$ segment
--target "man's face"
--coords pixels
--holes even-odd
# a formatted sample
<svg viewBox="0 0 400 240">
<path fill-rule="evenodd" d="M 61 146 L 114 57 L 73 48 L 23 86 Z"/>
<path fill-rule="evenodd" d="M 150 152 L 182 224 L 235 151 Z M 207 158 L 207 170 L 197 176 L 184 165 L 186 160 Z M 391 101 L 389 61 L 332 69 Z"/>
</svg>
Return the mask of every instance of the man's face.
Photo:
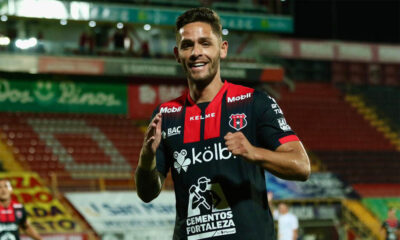
<svg viewBox="0 0 400 240">
<path fill-rule="evenodd" d="M 177 38 L 177 46 L 174 51 L 177 61 L 182 64 L 185 73 L 188 79 L 194 82 L 203 82 L 205 85 L 212 81 L 219 71 L 219 63 L 221 58 L 225 58 L 227 54 L 228 44 L 226 41 L 221 41 L 217 35 L 213 32 L 211 27 L 208 23 L 202 22 L 195 22 L 184 25 L 179 31 Z"/>
<path fill-rule="evenodd" d="M 11 186 L 9 182 L 5 180 L 0 180 L 0 201 L 6 201 L 10 199 L 12 190 Z"/>
<path fill-rule="evenodd" d="M 282 214 L 286 214 L 288 211 L 288 206 L 284 203 L 280 203 L 278 206 L 279 213 Z"/>
<path fill-rule="evenodd" d="M 388 213 L 388 217 L 391 218 L 395 218 L 396 216 L 396 209 L 390 209 Z"/>
</svg>

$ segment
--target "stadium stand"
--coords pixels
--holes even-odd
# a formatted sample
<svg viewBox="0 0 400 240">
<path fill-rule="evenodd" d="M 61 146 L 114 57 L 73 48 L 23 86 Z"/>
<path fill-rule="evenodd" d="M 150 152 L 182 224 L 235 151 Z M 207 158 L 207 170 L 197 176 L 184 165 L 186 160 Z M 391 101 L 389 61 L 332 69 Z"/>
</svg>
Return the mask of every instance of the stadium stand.
<svg viewBox="0 0 400 240">
<path fill-rule="evenodd" d="M 282 89 L 282 97 L 279 102 L 288 119 L 296 123 L 295 130 L 302 138 L 307 147 L 314 151 L 320 151 L 361 150 L 395 150 L 389 141 L 372 127 L 347 102 L 343 99 L 343 95 L 339 90 L 328 83 L 297 83 L 295 91 L 291 92 L 287 89 Z"/>
<path fill-rule="evenodd" d="M 45 179 L 49 179 L 53 173 L 62 178 L 61 187 L 66 180 L 79 179 L 96 179 L 100 177 L 113 179 L 131 179 L 131 174 L 136 165 L 142 139 L 143 132 L 125 116 L 103 115 L 61 114 L 2 113 L 1 114 L 2 124 L 1 129 L 5 141 L 12 149 L 18 160 L 25 166 L 38 173 Z M 85 185 L 84 180 L 75 187 Z"/>
<path fill-rule="evenodd" d="M 400 166 L 398 159 L 400 159 L 400 152 L 396 151 L 395 145 L 366 120 L 349 103 L 345 101 L 344 96 L 341 91 L 329 83 L 297 83 L 295 91 L 283 90 L 280 103 L 288 119 L 296 123 L 295 127 L 295 131 L 301 136 L 306 148 L 312 151 L 320 158 L 328 170 L 337 174 L 350 184 L 369 183 L 396 183 L 400 182 L 399 174 Z M 386 166 L 391 166 L 390 170 Z"/>
<path fill-rule="evenodd" d="M 361 95 L 366 104 L 371 107 L 374 108 L 381 120 L 382 119 L 386 119 L 392 128 L 396 129 L 397 133 L 400 133 L 400 112 L 398 107 L 400 106 L 400 90 L 395 87 L 385 86 L 367 85 L 359 86 L 343 87 L 348 94 L 357 95 Z"/>
</svg>

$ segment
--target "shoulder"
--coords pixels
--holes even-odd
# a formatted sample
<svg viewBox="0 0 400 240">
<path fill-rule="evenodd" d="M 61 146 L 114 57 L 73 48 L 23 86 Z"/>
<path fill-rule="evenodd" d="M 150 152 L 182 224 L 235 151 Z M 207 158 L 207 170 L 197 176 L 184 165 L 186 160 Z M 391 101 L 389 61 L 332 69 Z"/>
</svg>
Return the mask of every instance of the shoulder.
<svg viewBox="0 0 400 240">
<path fill-rule="evenodd" d="M 227 93 L 227 100 L 229 104 L 229 102 L 233 102 L 240 101 L 246 99 L 264 100 L 266 101 L 275 102 L 275 99 L 271 97 L 268 93 L 252 88 L 241 85 L 240 85 L 229 83 L 229 87 Z"/>
<path fill-rule="evenodd" d="M 293 221 L 297 221 L 298 219 L 298 218 L 295 214 L 291 213 L 288 213 L 288 217 L 290 217 Z"/>
<path fill-rule="evenodd" d="M 229 83 L 228 84 L 228 88 L 226 94 L 226 102 L 229 104 L 233 104 L 245 102 L 248 102 L 252 100 L 254 96 L 255 89 L 248 87 L 240 85 Z"/>
<path fill-rule="evenodd" d="M 235 94 L 252 93 L 256 90 L 253 88 L 248 87 L 241 85 L 230 83 L 228 83 L 228 91 L 227 89 L 228 94 L 234 95 Z"/>
<path fill-rule="evenodd" d="M 179 97 L 164 103 L 160 104 L 157 108 L 157 112 L 164 113 L 176 113 L 181 112 L 184 105 L 185 104 L 186 96 L 187 93 L 185 92 L 184 94 Z"/>
</svg>

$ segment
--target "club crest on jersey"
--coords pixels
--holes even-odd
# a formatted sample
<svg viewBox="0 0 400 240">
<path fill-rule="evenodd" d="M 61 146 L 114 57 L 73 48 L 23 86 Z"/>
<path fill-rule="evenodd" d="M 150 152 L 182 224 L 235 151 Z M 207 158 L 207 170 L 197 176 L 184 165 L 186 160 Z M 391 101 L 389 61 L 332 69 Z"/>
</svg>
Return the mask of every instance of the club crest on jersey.
<svg viewBox="0 0 400 240">
<path fill-rule="evenodd" d="M 23 211 L 15 211 L 16 216 L 18 219 L 22 218 L 23 213 L 21 212 Z"/>
<path fill-rule="evenodd" d="M 246 118 L 247 116 L 243 113 L 239 113 L 241 114 L 231 114 L 229 124 L 231 127 L 238 131 L 242 129 L 247 126 L 247 122 Z"/>
</svg>

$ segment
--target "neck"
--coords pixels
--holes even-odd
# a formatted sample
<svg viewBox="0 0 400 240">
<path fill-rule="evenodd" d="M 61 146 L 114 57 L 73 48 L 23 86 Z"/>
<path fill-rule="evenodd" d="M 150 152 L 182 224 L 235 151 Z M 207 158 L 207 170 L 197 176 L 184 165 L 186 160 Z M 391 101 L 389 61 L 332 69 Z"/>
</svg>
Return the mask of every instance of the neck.
<svg viewBox="0 0 400 240">
<path fill-rule="evenodd" d="M 219 90 L 223 87 L 224 83 L 222 82 L 220 77 L 218 73 L 217 75 L 210 83 L 205 86 L 202 86 L 193 81 L 189 80 L 188 79 L 188 83 L 191 99 L 196 103 L 209 102 L 218 94 Z"/>
</svg>

